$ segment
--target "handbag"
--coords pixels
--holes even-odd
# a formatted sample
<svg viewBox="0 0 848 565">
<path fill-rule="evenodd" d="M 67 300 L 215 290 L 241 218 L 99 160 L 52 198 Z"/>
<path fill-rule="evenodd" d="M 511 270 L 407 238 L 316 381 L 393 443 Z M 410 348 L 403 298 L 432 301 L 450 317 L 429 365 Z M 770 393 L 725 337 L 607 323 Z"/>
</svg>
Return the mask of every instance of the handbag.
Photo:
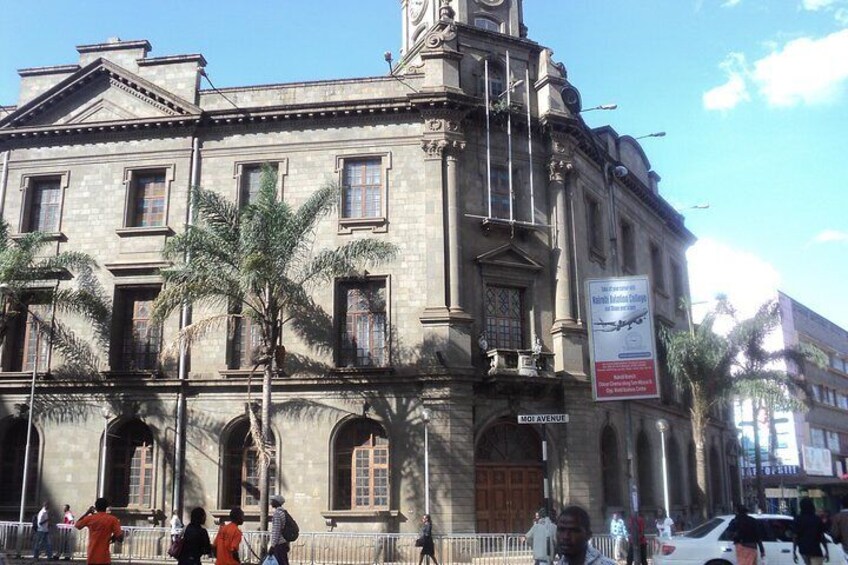
<svg viewBox="0 0 848 565">
<path fill-rule="evenodd" d="M 420 537 L 415 540 L 415 546 L 418 547 L 423 547 L 424 545 L 424 538 L 422 537 Z"/>
<path fill-rule="evenodd" d="M 279 565 L 277 560 L 273 553 L 269 553 L 264 559 L 262 562 L 262 565 Z"/>
<path fill-rule="evenodd" d="M 285 520 L 282 529 L 282 537 L 288 542 L 292 542 L 298 539 L 299 535 L 299 527 L 293 516 L 287 510 Z"/>
<path fill-rule="evenodd" d="M 179 559 L 184 545 L 184 538 L 182 534 L 181 534 L 173 540 L 168 550 L 168 555 L 173 558 Z"/>
</svg>

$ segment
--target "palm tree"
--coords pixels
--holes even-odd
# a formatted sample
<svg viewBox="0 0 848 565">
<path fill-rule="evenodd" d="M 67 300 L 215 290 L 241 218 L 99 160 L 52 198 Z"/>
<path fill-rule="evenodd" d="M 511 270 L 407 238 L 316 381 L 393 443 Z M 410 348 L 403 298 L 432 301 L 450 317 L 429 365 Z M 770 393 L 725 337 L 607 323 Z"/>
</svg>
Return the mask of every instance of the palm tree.
<svg viewBox="0 0 848 565">
<path fill-rule="evenodd" d="M 55 315 L 62 313 L 79 315 L 93 325 L 95 340 L 105 348 L 108 343 L 111 310 L 109 302 L 93 274 L 96 264 L 90 256 L 82 252 L 66 251 L 51 255 L 45 252 L 51 241 L 44 233 L 33 232 L 14 237 L 9 234 L 9 224 L 0 218 L 0 301 L 0 342 L 4 341 L 16 324 L 29 322 L 48 346 L 59 351 L 68 365 L 92 373 L 100 369 L 100 360 L 88 341 L 77 336 Z M 72 271 L 76 273 L 76 285 L 59 288 L 58 281 Z M 32 308 L 42 304 L 47 308 Z M 46 284 L 56 280 L 52 286 Z"/>
<path fill-rule="evenodd" d="M 173 262 L 173 266 L 162 270 L 165 286 L 154 303 L 153 318 L 158 324 L 188 303 L 203 303 L 220 312 L 191 323 L 181 330 L 176 343 L 183 348 L 215 330 L 247 319 L 258 329 L 259 343 L 253 359 L 254 368 L 263 367 L 261 414 L 258 419 L 252 408 L 249 412 L 253 440 L 259 452 L 260 529 L 267 529 L 269 490 L 271 380 L 280 372 L 285 350 L 281 343 L 281 330 L 286 323 L 292 322 L 298 313 L 314 307 L 310 296 L 315 288 L 339 278 L 355 275 L 359 270 L 389 261 L 396 252 L 395 245 L 369 238 L 355 239 L 337 248 L 315 249 L 315 230 L 319 222 L 335 208 L 340 196 L 338 186 L 329 182 L 315 192 L 296 211 L 277 195 L 275 171 L 266 166 L 262 173 L 260 190 L 254 201 L 239 208 L 216 193 L 198 188 L 192 189 L 192 200 L 196 221 L 183 232 L 170 239 L 164 249 L 164 257 Z"/>
<path fill-rule="evenodd" d="M 798 348 L 794 347 L 771 350 L 767 347 L 768 337 L 780 327 L 780 312 L 778 302 L 770 301 L 760 306 L 752 317 L 739 321 L 733 308 L 725 302 L 719 306 L 737 322 L 728 336 L 739 352 L 734 361 L 733 373 L 736 381 L 736 395 L 741 400 L 749 400 L 752 406 L 752 412 L 755 464 L 755 488 L 759 507 L 764 510 L 766 506 L 765 492 L 762 480 L 762 455 L 759 436 L 758 415 L 764 410 L 769 428 L 769 444 L 767 452 L 771 460 L 777 448 L 775 423 L 773 416 L 775 411 L 805 411 L 807 407 L 804 401 L 804 390 L 800 379 L 786 371 L 786 363 L 793 363 L 801 367 L 806 360 L 821 365 L 821 352 L 814 348 Z"/>
<path fill-rule="evenodd" d="M 696 503 L 703 519 L 707 519 L 706 491 L 707 487 L 707 475 L 705 445 L 706 441 L 706 430 L 711 412 L 729 400 L 734 393 L 734 382 L 731 372 L 736 350 L 728 339 L 716 333 L 713 329 L 717 314 L 711 311 L 698 326 L 690 324 L 689 331 L 675 332 L 663 329 L 660 335 L 665 348 L 668 369 L 678 387 L 689 392 L 691 403 L 690 411 L 693 441 L 695 445 L 697 494 Z"/>
</svg>

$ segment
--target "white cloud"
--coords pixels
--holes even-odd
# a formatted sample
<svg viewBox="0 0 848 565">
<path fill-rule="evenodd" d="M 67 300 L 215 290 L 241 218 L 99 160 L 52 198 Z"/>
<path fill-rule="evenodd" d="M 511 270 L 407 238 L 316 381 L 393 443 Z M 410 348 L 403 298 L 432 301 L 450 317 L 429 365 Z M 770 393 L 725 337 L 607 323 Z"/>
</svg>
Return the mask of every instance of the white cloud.
<svg viewBox="0 0 848 565">
<path fill-rule="evenodd" d="M 738 310 L 740 317 L 750 317 L 763 302 L 776 298 L 780 280 L 779 272 L 769 263 L 750 252 L 735 248 L 710 238 L 702 238 L 691 247 L 687 254 L 691 295 L 693 303 L 706 301 L 708 303 L 699 305 L 693 304 L 693 316 L 697 322 L 714 304 L 715 297 L 720 294 L 726 295 L 730 302 Z"/>
<path fill-rule="evenodd" d="M 815 243 L 848 242 L 848 232 L 830 229 L 828 230 L 824 230 L 819 233 L 813 238 L 812 242 Z"/>
<path fill-rule="evenodd" d="M 829 8 L 840 2 L 840 0 L 802 0 L 802 8 L 809 11 L 815 11 Z"/>
<path fill-rule="evenodd" d="M 742 0 L 725 0 L 725 2 L 723 2 L 722 7 L 733 7 L 741 3 Z"/>
<path fill-rule="evenodd" d="M 848 51 L 848 28 L 819 39 L 801 38 L 789 42 L 780 50 L 776 51 L 754 63 L 751 78 L 757 84 L 759 91 L 771 106 L 793 106 L 799 104 L 812 104 L 830 101 L 841 93 L 843 84 L 848 78 L 848 59 L 845 55 Z"/>
<path fill-rule="evenodd" d="M 741 102 L 750 100 L 750 85 L 755 85 L 758 93 L 770 106 L 789 107 L 801 104 L 810 105 L 830 102 L 843 93 L 848 76 L 848 28 L 817 39 L 807 37 L 791 40 L 781 47 L 775 47 L 770 54 L 748 65 L 743 53 L 732 53 L 719 65 L 728 78 L 724 84 L 707 91 L 703 96 L 703 107 L 708 110 L 730 110 Z M 844 17 L 848 23 L 848 10 L 844 10 Z M 812 2 L 824 2 L 828 0 L 808 0 Z"/>
<path fill-rule="evenodd" d="M 728 110 L 733 108 L 741 102 L 750 100 L 745 77 L 747 73 L 745 58 L 744 54 L 738 53 L 730 53 L 726 59 L 718 66 L 726 73 L 727 81 L 722 85 L 714 88 L 704 93 L 702 101 L 705 109 L 710 110 Z"/>
</svg>

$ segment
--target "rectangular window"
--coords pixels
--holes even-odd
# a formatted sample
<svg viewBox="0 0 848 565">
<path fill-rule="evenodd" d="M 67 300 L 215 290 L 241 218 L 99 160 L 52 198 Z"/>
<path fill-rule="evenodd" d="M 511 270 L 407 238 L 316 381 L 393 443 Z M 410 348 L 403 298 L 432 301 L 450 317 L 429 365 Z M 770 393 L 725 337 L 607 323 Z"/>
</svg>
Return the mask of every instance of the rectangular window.
<svg viewBox="0 0 848 565">
<path fill-rule="evenodd" d="M 158 288 L 144 288 L 119 290 L 119 301 L 121 305 L 119 312 L 122 319 L 120 329 L 121 346 L 120 350 L 121 356 L 117 364 L 119 370 L 132 371 L 155 371 L 158 367 L 158 360 L 161 344 L 161 328 L 151 323 L 152 304 L 158 293 Z"/>
<path fill-rule="evenodd" d="M 264 163 L 262 164 L 254 164 L 244 165 L 241 169 L 241 175 L 239 191 L 239 205 L 243 206 L 248 204 L 255 203 L 257 197 L 260 191 L 262 184 L 262 173 L 267 166 L 274 175 L 278 174 L 278 163 Z"/>
<path fill-rule="evenodd" d="M 38 179 L 33 181 L 30 189 L 29 200 L 29 211 L 24 231 L 33 232 L 55 233 L 59 231 L 61 203 L 61 189 L 59 177 L 49 179 Z"/>
<path fill-rule="evenodd" d="M 492 166 L 491 171 L 491 215 L 493 218 L 506 219 L 510 219 L 510 197 L 508 168 L 500 166 Z"/>
<path fill-rule="evenodd" d="M 165 169 L 154 171 L 144 171 L 133 173 L 132 180 L 130 198 L 129 202 L 128 227 L 159 227 L 165 225 L 166 200 L 167 196 L 166 177 Z"/>
<path fill-rule="evenodd" d="M 621 250 L 622 256 L 622 264 L 625 271 L 630 274 L 636 273 L 635 239 L 634 228 L 633 224 L 626 220 L 622 219 L 620 223 Z"/>
<path fill-rule="evenodd" d="M 376 438 L 382 444 L 374 445 L 359 446 L 353 449 L 354 487 L 352 509 L 387 509 L 389 505 L 389 485 L 388 446 L 386 440 L 382 438 Z"/>
<path fill-rule="evenodd" d="M 812 391 L 812 395 L 814 400 L 818 402 L 821 402 L 822 398 L 822 389 L 821 385 L 814 384 L 811 389 Z"/>
<path fill-rule="evenodd" d="M 386 285 L 385 280 L 374 280 L 362 282 L 353 281 L 340 284 L 340 336 L 341 348 L 339 361 L 341 366 L 362 367 L 378 367 L 385 366 L 387 362 L 387 346 Z"/>
<path fill-rule="evenodd" d="M 672 286 L 672 290 L 674 305 L 675 310 L 684 310 L 686 297 L 684 285 L 683 271 L 681 265 L 674 261 L 671 262 Z"/>
<path fill-rule="evenodd" d="M 593 198 L 587 198 L 586 205 L 587 239 L 590 254 L 604 255 L 603 238 L 603 227 L 601 207 L 599 202 Z"/>
<path fill-rule="evenodd" d="M 366 159 L 352 159 L 344 161 L 342 218 L 377 218 L 382 216 L 382 197 L 383 189 L 382 166 L 382 158 L 370 158 Z"/>
<path fill-rule="evenodd" d="M 837 396 L 837 404 L 839 408 L 846 410 L 848 410 L 848 398 L 845 394 L 839 393 Z"/>
<path fill-rule="evenodd" d="M 834 355 L 830 355 L 830 364 L 832 368 L 840 371 L 844 371 L 844 366 L 843 362 L 837 355 L 833 354 Z"/>
<path fill-rule="evenodd" d="M 51 310 L 49 305 L 32 303 L 25 299 L 26 309 L 19 305 L 15 310 L 15 315 L 11 322 L 9 346 L 7 350 L 10 356 L 9 370 L 13 371 L 30 372 L 35 368 L 40 372 L 46 372 L 49 347 L 49 342 L 45 337 L 43 329 L 50 325 Z M 39 327 L 43 328 L 39 334 Z"/>
<path fill-rule="evenodd" d="M 261 337 L 259 324 L 247 317 L 243 317 L 238 319 L 234 322 L 235 326 L 233 329 L 231 345 L 230 366 L 231 369 L 251 369 L 253 365 L 253 359 L 256 351 L 260 344 Z"/>
<path fill-rule="evenodd" d="M 153 452 L 152 445 L 144 444 L 134 448 L 131 455 L 129 481 L 128 485 L 129 489 L 127 505 L 139 507 L 150 507 L 152 500 L 153 474 Z"/>
<path fill-rule="evenodd" d="M 491 348 L 502 349 L 521 349 L 525 346 L 523 316 L 523 291 L 518 288 L 487 285 L 485 292 L 486 333 Z"/>
<path fill-rule="evenodd" d="M 840 451 L 839 436 L 838 432 L 828 431 L 826 433 L 827 448 L 834 452 L 838 453 Z"/>
<path fill-rule="evenodd" d="M 811 445 L 814 447 L 823 448 L 826 446 L 825 441 L 825 435 L 824 430 L 817 428 L 810 427 Z"/>
<path fill-rule="evenodd" d="M 655 244 L 651 243 L 650 247 L 650 251 L 652 275 L 655 288 L 655 290 L 664 291 L 665 289 L 665 282 L 662 255 L 660 248 Z"/>
</svg>

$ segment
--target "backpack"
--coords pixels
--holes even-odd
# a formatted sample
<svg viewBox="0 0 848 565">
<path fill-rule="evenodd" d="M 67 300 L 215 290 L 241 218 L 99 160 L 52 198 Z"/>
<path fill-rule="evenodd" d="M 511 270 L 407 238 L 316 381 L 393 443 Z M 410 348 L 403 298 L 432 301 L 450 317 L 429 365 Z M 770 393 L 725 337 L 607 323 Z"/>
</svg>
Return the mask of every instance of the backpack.
<svg viewBox="0 0 848 565">
<path fill-rule="evenodd" d="M 298 539 L 299 535 L 299 527 L 297 523 L 293 517 L 290 512 L 286 511 L 286 519 L 282 529 L 282 537 L 288 542 L 292 542 Z"/>
<path fill-rule="evenodd" d="M 37 531 L 39 524 L 38 518 L 39 514 L 40 513 L 35 513 L 32 518 L 32 524 L 33 532 Z"/>
</svg>

